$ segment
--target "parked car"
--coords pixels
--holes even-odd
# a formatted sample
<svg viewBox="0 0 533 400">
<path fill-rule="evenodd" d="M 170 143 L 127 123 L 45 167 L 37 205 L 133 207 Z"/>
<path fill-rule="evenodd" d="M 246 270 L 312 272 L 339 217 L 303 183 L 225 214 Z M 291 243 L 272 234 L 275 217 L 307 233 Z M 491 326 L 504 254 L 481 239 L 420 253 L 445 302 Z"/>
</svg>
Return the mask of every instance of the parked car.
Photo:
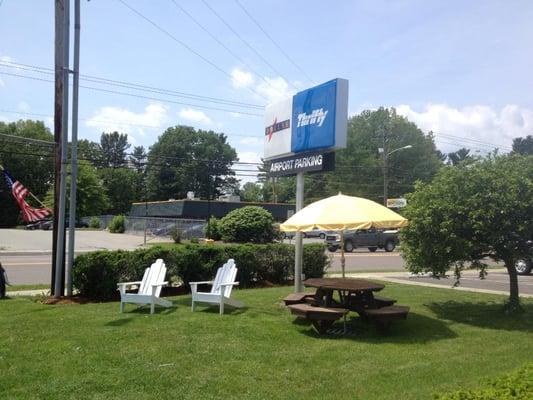
<svg viewBox="0 0 533 400">
<path fill-rule="evenodd" d="M 529 249 L 529 256 L 519 259 L 515 262 L 515 268 L 517 272 L 518 275 L 526 275 L 530 274 L 533 268 L 533 241 L 528 241 Z"/>
<path fill-rule="evenodd" d="M 379 248 L 391 253 L 398 244 L 398 230 L 382 230 L 370 229 L 366 230 L 344 231 L 344 250 L 347 252 L 352 252 L 355 248 L 362 247 L 367 247 L 369 251 L 374 252 Z M 340 234 L 328 234 L 326 237 L 326 242 L 328 249 L 332 252 L 337 251 L 340 247 Z"/>
<path fill-rule="evenodd" d="M 328 233 L 328 232 L 316 228 L 311 231 L 303 232 L 302 233 L 303 238 L 316 238 L 325 239 Z M 282 232 L 282 236 L 285 240 L 287 238 L 291 239 L 295 237 L 295 232 Z"/>
<path fill-rule="evenodd" d="M 47 230 L 51 229 L 51 228 L 53 224 L 53 220 L 49 219 L 45 219 L 29 224 L 27 224 L 24 228 L 24 229 L 29 230 L 35 230 L 40 229 Z"/>
</svg>

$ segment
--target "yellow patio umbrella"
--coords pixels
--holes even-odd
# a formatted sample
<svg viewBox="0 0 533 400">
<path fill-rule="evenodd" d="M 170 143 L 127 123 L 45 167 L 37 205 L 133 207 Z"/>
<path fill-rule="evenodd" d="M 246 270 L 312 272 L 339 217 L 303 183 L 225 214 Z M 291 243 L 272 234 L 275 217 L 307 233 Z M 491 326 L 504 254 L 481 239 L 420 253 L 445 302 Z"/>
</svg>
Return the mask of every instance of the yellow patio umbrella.
<svg viewBox="0 0 533 400">
<path fill-rule="evenodd" d="M 341 231 L 341 255 L 342 275 L 345 276 L 344 237 L 343 230 L 352 230 L 376 228 L 380 229 L 389 228 L 399 228 L 408 225 L 408 220 L 395 212 L 382 205 L 370 200 L 362 198 L 343 195 L 340 192 L 338 195 L 329 197 L 312 203 L 299 211 L 282 224 L 280 226 L 280 230 L 286 232 L 303 231 L 301 232 L 309 231 L 315 228 L 323 230 L 337 230 Z"/>
</svg>

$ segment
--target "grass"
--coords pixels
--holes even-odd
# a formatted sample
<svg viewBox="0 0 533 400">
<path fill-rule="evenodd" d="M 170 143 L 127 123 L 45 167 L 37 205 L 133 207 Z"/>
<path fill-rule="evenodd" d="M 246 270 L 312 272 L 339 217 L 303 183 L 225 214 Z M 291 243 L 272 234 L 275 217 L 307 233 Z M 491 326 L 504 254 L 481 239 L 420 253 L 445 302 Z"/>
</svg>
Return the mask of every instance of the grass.
<svg viewBox="0 0 533 400">
<path fill-rule="evenodd" d="M 130 304 L 125 314 L 118 314 L 118 303 L 49 306 L 41 304 L 30 298 L 0 300 L 0 393 L 2 398 L 25 399 L 204 399 L 227 398 L 262 399 L 428 399 L 436 392 L 476 387 L 486 377 L 494 377 L 530 361 L 533 353 L 533 301 L 524 302 L 526 313 L 515 318 L 500 313 L 504 297 L 500 296 L 391 284 L 387 283 L 383 295 L 412 306 L 408 320 L 396 324 L 388 336 L 378 336 L 373 327 L 353 318 L 356 334 L 345 337 L 318 337 L 309 326 L 294 319 L 282 305 L 281 300 L 292 289 L 288 287 L 236 291 L 233 295 L 247 304 L 247 308 L 219 317 L 217 308 L 199 307 L 199 312 L 190 313 L 190 296 L 172 298 L 176 306 L 149 316 L 147 308 L 137 309 Z"/>
<path fill-rule="evenodd" d="M 6 287 L 8 292 L 14 291 L 31 290 L 50 289 L 50 284 L 21 284 L 17 285 L 9 285 Z"/>
</svg>

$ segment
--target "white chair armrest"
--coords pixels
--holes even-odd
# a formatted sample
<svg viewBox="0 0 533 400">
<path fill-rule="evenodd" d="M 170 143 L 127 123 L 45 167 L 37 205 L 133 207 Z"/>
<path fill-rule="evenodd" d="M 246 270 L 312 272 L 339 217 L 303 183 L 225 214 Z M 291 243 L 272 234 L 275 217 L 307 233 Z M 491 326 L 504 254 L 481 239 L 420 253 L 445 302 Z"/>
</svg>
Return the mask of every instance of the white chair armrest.
<svg viewBox="0 0 533 400">
<path fill-rule="evenodd" d="M 163 281 L 165 282 L 159 282 L 151 284 L 151 286 L 163 286 L 168 285 L 168 281 Z"/>
<path fill-rule="evenodd" d="M 126 286 L 139 285 L 143 282 L 141 281 L 136 281 L 132 282 L 125 282 L 117 283 L 117 286 Z"/>
<path fill-rule="evenodd" d="M 229 283 L 223 283 L 219 285 L 222 286 L 231 286 L 233 285 L 238 286 L 239 284 L 239 282 L 231 282 Z"/>
<path fill-rule="evenodd" d="M 198 282 L 189 282 L 189 285 L 193 285 L 206 284 L 213 284 L 214 281 L 200 281 Z"/>
</svg>

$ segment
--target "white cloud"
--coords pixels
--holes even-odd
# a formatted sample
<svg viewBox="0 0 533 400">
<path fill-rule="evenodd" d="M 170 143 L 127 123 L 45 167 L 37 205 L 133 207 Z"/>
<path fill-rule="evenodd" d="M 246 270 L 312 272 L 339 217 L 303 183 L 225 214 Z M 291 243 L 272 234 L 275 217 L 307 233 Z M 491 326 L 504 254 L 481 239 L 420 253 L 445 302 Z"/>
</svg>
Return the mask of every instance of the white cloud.
<svg viewBox="0 0 533 400">
<path fill-rule="evenodd" d="M 154 128 L 160 128 L 168 120 L 167 113 L 169 108 L 158 103 L 152 103 L 145 107 L 144 111 L 140 113 L 136 113 L 127 109 L 111 106 L 103 107 L 96 111 L 93 117 L 85 121 L 87 126 L 96 128 L 100 131 L 117 131 L 127 133 L 129 138 L 132 143 L 136 142 L 134 135 L 145 136 L 145 131 Z"/>
<path fill-rule="evenodd" d="M 242 185 L 248 182 L 256 182 L 257 180 L 256 176 L 258 170 L 258 166 L 254 165 L 239 164 L 238 167 L 239 170 L 249 170 L 249 172 L 239 171 L 238 174 L 243 175 L 251 175 L 249 176 L 236 176 L 240 181 Z M 261 156 L 258 152 L 248 151 L 238 151 L 238 157 L 240 162 L 249 163 L 261 163 Z"/>
<path fill-rule="evenodd" d="M 195 123 L 205 124 L 206 125 L 211 124 L 211 119 L 203 112 L 202 111 L 191 108 L 185 108 L 181 109 L 178 115 L 182 118 Z"/>
<path fill-rule="evenodd" d="M 253 76 L 252 73 L 244 71 L 238 68 L 234 68 L 231 73 L 232 81 L 232 83 L 235 88 L 250 87 L 254 82 L 255 81 Z"/>
<path fill-rule="evenodd" d="M 5 85 L 5 84 L 1 78 L 0 79 L 0 87 L 4 87 Z"/>
<path fill-rule="evenodd" d="M 289 84 L 284 78 L 280 77 L 271 78 L 269 77 L 264 77 L 264 79 L 256 80 L 251 72 L 245 71 L 238 68 L 234 68 L 231 73 L 233 87 L 237 89 L 243 89 L 250 90 L 255 93 L 255 97 L 258 99 L 266 100 L 267 103 L 273 103 L 283 99 L 293 94 L 294 90 L 290 89 Z"/>
<path fill-rule="evenodd" d="M 258 137 L 250 136 L 251 137 L 246 137 L 239 140 L 240 144 L 247 145 L 253 145 L 251 146 L 262 145 L 264 140 Z"/>
<path fill-rule="evenodd" d="M 408 105 L 400 105 L 396 107 L 398 114 L 403 115 L 413 122 L 425 132 L 431 131 L 435 132 L 438 146 L 442 150 L 447 152 L 462 147 L 470 148 L 475 150 L 488 151 L 493 147 L 498 147 L 504 152 L 512 146 L 512 138 L 521 137 L 533 134 L 533 111 L 510 104 L 498 111 L 488 106 L 478 105 L 460 108 L 451 107 L 445 104 L 428 104 L 423 111 L 417 112 Z M 460 137 L 461 138 L 453 138 L 449 135 Z"/>
</svg>

